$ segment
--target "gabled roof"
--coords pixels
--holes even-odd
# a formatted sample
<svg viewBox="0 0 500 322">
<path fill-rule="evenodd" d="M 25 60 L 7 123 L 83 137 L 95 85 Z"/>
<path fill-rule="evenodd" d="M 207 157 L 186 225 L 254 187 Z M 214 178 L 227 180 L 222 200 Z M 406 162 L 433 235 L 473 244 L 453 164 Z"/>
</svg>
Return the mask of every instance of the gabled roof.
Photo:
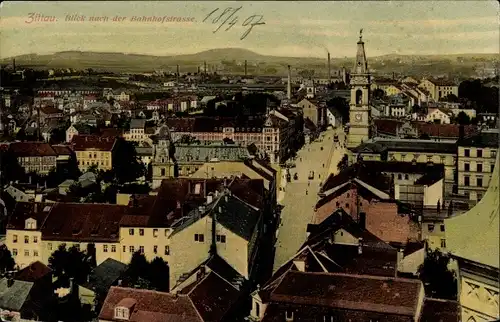
<svg viewBox="0 0 500 322">
<path fill-rule="evenodd" d="M 72 139 L 72 146 L 75 151 L 84 151 L 88 150 L 107 151 L 107 152 L 112 151 L 116 141 L 115 137 L 102 136 L 94 135 L 75 135 Z"/>
<path fill-rule="evenodd" d="M 465 138 L 457 141 L 457 145 L 461 147 L 474 147 L 487 148 L 485 147 L 498 148 L 499 146 L 499 133 L 489 132 L 479 133 Z"/>
<path fill-rule="evenodd" d="M 420 281 L 400 278 L 377 277 L 364 275 L 353 275 L 337 273 L 325 273 L 289 271 L 269 297 L 271 302 L 285 303 L 299 305 L 307 305 L 350 310 L 357 310 L 389 314 L 395 314 L 413 317 L 417 315 L 419 296 L 423 286 Z"/>
<path fill-rule="evenodd" d="M 51 269 L 41 262 L 37 261 L 32 263 L 28 266 L 19 271 L 15 274 L 15 279 L 19 281 L 31 282 L 35 282 L 41 278 L 45 277 L 48 274 L 52 272 L 52 269 Z"/>
<path fill-rule="evenodd" d="M 127 265 L 111 258 L 108 258 L 94 269 L 90 274 L 88 282 L 81 285 L 87 288 L 96 292 L 104 292 L 108 290 L 118 279 L 121 275 L 127 269 Z"/>
<path fill-rule="evenodd" d="M 142 322 L 146 321 L 151 322 L 204 322 L 197 311 L 189 297 L 185 295 L 176 295 L 168 293 L 139 289 L 116 287 L 111 287 L 103 304 L 99 317 L 100 320 L 106 320 L 110 321 L 114 320 L 115 307 L 125 305 L 122 301 L 126 300 L 134 305 L 131 311 L 128 321 L 135 322 Z"/>
<path fill-rule="evenodd" d="M 28 299 L 34 284 L 33 282 L 28 282 L 24 281 L 14 280 L 13 281 L 11 286 L 8 285 L 8 279 L 3 277 L 0 281 L 0 308 L 6 310 L 17 312 L 19 312 L 24 304 Z"/>
<path fill-rule="evenodd" d="M 38 157 L 57 156 L 56 152 L 53 149 L 48 143 L 38 142 L 15 142 L 10 144 L 9 148 L 11 152 L 15 154 L 16 157 Z"/>
</svg>

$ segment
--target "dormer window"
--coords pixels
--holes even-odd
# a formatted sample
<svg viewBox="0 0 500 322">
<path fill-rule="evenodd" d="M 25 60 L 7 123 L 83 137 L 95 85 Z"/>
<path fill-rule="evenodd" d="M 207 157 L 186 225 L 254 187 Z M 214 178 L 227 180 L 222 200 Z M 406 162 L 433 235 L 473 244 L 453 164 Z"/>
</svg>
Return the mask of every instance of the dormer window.
<svg viewBox="0 0 500 322">
<path fill-rule="evenodd" d="M 29 230 L 33 230 L 36 229 L 36 220 L 32 218 L 28 218 L 27 220 L 26 218 L 25 225 L 25 229 Z"/>
<path fill-rule="evenodd" d="M 128 320 L 129 318 L 129 311 L 127 308 L 123 307 L 116 307 L 115 310 L 114 318 L 117 319 Z"/>
<path fill-rule="evenodd" d="M 288 311 L 288 309 L 285 313 L 285 317 L 287 322 L 289 322 L 293 321 L 294 317 L 294 312 L 292 311 Z"/>
</svg>

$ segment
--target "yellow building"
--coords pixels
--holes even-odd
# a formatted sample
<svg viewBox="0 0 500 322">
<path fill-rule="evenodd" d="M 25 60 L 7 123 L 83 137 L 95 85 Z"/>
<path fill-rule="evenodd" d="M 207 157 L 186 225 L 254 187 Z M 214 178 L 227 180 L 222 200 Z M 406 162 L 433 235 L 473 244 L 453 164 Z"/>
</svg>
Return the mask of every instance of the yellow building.
<svg viewBox="0 0 500 322">
<path fill-rule="evenodd" d="M 458 97 L 458 86 L 454 83 L 450 81 L 442 79 L 434 79 L 431 78 L 427 79 L 423 79 L 419 85 L 419 87 L 424 89 L 429 92 L 431 97 L 434 101 L 438 101 L 443 98 L 451 94 L 452 94 Z"/>
<path fill-rule="evenodd" d="M 389 85 L 385 90 L 387 96 L 393 96 L 401 93 L 402 91 L 402 90 L 399 86 L 395 85 Z"/>
<path fill-rule="evenodd" d="M 56 167 L 57 161 L 57 154 L 54 150 L 48 143 L 34 142 L 14 142 L 9 145 L 9 152 L 16 157 L 20 166 L 24 169 L 26 173 L 35 172 L 42 175 L 47 175 L 50 171 Z"/>
<path fill-rule="evenodd" d="M 499 261 L 500 257 L 499 212 L 499 158 L 497 155 L 492 179 L 484 196 L 472 209 L 463 214 L 454 216 L 445 221 L 448 250 L 456 260 L 458 265 L 458 296 L 461 307 L 461 321 L 470 322 L 477 321 L 497 321 L 500 317 L 499 297 L 500 269 Z"/>
<path fill-rule="evenodd" d="M 116 137 L 106 137 L 94 135 L 75 135 L 72 140 L 72 145 L 75 152 L 80 170 L 84 171 L 92 166 L 97 166 L 98 169 L 106 171 L 112 169 L 112 154 L 116 141 Z"/>
<path fill-rule="evenodd" d="M 498 149 L 499 140 L 498 136 L 498 132 L 485 132 L 463 139 L 458 142 L 458 193 L 469 197 L 471 205 L 477 203 L 484 195 L 491 179 L 492 174 L 494 170 L 494 165 Z"/>
</svg>

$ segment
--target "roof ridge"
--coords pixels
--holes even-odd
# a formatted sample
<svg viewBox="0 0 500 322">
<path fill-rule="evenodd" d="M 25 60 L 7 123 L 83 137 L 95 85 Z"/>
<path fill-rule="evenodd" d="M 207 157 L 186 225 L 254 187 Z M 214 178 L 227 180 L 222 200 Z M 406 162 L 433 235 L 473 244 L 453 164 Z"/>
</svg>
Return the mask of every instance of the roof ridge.
<svg viewBox="0 0 500 322">
<path fill-rule="evenodd" d="M 320 275 L 346 277 L 350 277 L 360 279 L 367 279 L 385 281 L 396 281 L 407 282 L 415 284 L 420 284 L 422 281 L 408 278 L 396 277 L 391 277 L 379 276 L 362 274 L 342 273 L 320 272 L 313 272 L 291 271 L 287 272 L 287 273 L 315 275 Z"/>
</svg>

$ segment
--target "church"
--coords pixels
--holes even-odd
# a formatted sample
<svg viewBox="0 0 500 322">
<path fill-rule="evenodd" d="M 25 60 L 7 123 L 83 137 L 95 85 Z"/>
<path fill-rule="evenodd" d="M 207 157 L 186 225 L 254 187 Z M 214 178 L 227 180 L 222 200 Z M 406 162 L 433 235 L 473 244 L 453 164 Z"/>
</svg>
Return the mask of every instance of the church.
<svg viewBox="0 0 500 322">
<path fill-rule="evenodd" d="M 350 87 L 351 85 L 351 97 L 349 107 L 349 115 L 350 121 L 349 132 L 347 138 L 347 148 L 350 149 L 354 148 L 367 141 L 371 135 L 371 130 L 370 130 L 372 121 L 371 116 L 370 96 L 371 76 L 368 67 L 362 34 L 362 30 L 361 28 L 359 39 L 357 43 L 357 53 L 354 67 L 351 74 Z"/>
</svg>

